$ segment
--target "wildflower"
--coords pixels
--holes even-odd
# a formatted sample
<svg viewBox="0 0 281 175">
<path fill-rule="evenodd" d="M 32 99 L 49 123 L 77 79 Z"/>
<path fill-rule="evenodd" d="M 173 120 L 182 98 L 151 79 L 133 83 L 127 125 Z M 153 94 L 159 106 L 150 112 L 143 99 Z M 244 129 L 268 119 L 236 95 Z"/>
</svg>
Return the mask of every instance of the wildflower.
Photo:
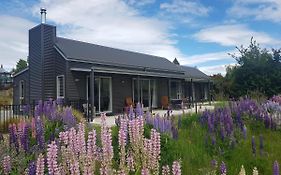
<svg viewBox="0 0 281 175">
<path fill-rule="evenodd" d="M 246 173 L 243 165 L 242 164 L 241 169 L 239 173 L 239 175 L 246 175 Z"/>
<path fill-rule="evenodd" d="M 252 142 L 251 140 L 252 146 L 252 152 L 255 156 L 256 154 L 256 149 L 255 138 L 256 137 L 252 136 Z"/>
<path fill-rule="evenodd" d="M 5 175 L 8 175 L 11 171 L 11 159 L 9 155 L 7 156 L 5 156 L 2 161 L 3 171 Z"/>
<path fill-rule="evenodd" d="M 36 175 L 44 175 L 44 158 L 42 154 L 39 154 L 39 155 L 36 162 Z"/>
<path fill-rule="evenodd" d="M 256 167 L 254 167 L 253 171 L 253 175 L 258 175 L 258 171 Z"/>
<path fill-rule="evenodd" d="M 167 164 L 166 166 L 163 166 L 162 169 L 162 175 L 170 175 L 170 168 Z"/>
<path fill-rule="evenodd" d="M 31 162 L 29 165 L 28 170 L 28 175 L 35 175 L 36 173 L 36 167 L 35 162 Z"/>
<path fill-rule="evenodd" d="M 54 175 L 58 175 L 60 174 L 59 169 L 57 162 L 57 157 L 58 151 L 56 143 L 53 140 L 52 143 L 48 145 L 47 154 L 47 160 L 48 170 L 49 174 Z"/>
<path fill-rule="evenodd" d="M 120 166 L 122 169 L 125 164 L 126 158 L 126 152 L 125 148 L 127 139 L 127 131 L 128 131 L 127 127 L 127 123 L 126 119 L 120 119 L 120 125 L 118 137 L 120 153 Z"/>
<path fill-rule="evenodd" d="M 149 175 L 150 174 L 148 169 L 146 168 L 145 168 L 141 170 L 141 175 Z"/>
<path fill-rule="evenodd" d="M 37 143 L 39 146 L 39 148 L 43 149 L 44 147 L 45 140 L 44 139 L 44 132 L 43 123 L 40 116 L 37 116 L 36 119 L 35 123 L 36 131 L 36 137 Z"/>
<path fill-rule="evenodd" d="M 220 166 L 220 172 L 222 175 L 226 175 L 227 171 L 227 168 L 225 163 L 223 161 Z"/>
<path fill-rule="evenodd" d="M 273 175 L 279 175 L 279 163 L 276 161 L 275 160 L 273 167 Z"/>
<path fill-rule="evenodd" d="M 172 174 L 175 175 L 181 175 L 181 167 L 180 162 L 176 161 L 174 161 L 172 167 Z"/>
<path fill-rule="evenodd" d="M 62 119 L 63 123 L 69 128 L 74 127 L 76 123 L 76 120 L 72 113 L 71 107 L 66 107 L 68 108 L 65 108 L 63 112 Z"/>
<path fill-rule="evenodd" d="M 137 103 L 135 111 L 136 113 L 136 117 L 143 116 L 143 110 L 140 103 Z"/>
<path fill-rule="evenodd" d="M 212 161 L 211 159 L 211 166 L 212 168 L 216 168 L 217 166 L 217 162 L 214 158 Z"/>
</svg>

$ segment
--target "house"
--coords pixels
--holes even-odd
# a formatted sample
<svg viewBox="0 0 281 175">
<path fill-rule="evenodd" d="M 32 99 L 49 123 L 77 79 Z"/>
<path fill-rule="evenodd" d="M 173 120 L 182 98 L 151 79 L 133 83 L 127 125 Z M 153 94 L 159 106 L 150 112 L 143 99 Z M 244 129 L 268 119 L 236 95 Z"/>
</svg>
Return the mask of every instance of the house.
<svg viewBox="0 0 281 175">
<path fill-rule="evenodd" d="M 9 88 L 12 84 L 12 82 L 11 73 L 7 71 L 4 69 L 2 64 L 1 63 L 0 72 L 0 89 L 5 89 Z"/>
<path fill-rule="evenodd" d="M 126 104 L 126 100 L 131 99 L 132 103 L 141 102 L 144 107 L 155 108 L 159 108 L 162 106 L 161 101 L 162 97 L 167 97 L 170 102 L 174 100 L 186 98 L 194 100 L 206 100 L 209 96 L 209 77 L 195 68 L 182 66 L 175 64 L 164 58 L 156 56 L 112 48 L 60 37 L 56 35 L 56 26 L 50 25 L 45 23 L 45 19 L 46 11 L 42 10 L 42 23 L 29 30 L 29 53 L 28 68 L 14 75 L 14 104 L 24 104 L 35 103 L 39 100 L 43 100 L 60 98 L 67 102 L 81 101 L 85 104 L 95 104 L 92 106 L 96 113 L 104 112 L 109 113 L 122 113 Z"/>
</svg>

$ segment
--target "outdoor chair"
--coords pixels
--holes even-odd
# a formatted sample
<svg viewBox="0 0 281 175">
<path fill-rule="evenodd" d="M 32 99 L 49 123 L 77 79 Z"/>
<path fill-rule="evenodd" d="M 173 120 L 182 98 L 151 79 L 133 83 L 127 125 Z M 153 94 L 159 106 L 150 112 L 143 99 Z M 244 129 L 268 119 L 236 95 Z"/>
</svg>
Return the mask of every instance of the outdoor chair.
<svg viewBox="0 0 281 175">
<path fill-rule="evenodd" d="M 162 109 L 168 109 L 169 104 L 168 97 L 169 96 L 162 96 L 161 99 L 161 103 Z"/>
</svg>

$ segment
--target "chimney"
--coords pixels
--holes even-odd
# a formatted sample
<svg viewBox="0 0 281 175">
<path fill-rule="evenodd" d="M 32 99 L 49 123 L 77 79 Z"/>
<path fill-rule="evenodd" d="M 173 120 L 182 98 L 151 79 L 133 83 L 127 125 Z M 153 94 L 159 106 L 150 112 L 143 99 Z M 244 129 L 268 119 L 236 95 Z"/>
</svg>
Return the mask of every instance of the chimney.
<svg viewBox="0 0 281 175">
<path fill-rule="evenodd" d="M 46 23 L 46 9 L 45 8 L 41 8 L 40 10 L 41 16 L 41 23 L 44 24 Z"/>
</svg>

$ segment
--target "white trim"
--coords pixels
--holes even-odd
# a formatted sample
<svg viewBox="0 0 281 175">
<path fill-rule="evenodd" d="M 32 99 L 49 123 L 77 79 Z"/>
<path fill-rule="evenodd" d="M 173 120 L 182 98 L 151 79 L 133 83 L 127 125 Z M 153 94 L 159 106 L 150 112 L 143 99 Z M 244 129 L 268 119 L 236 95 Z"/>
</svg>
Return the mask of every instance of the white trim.
<svg viewBox="0 0 281 175">
<path fill-rule="evenodd" d="M 65 98 L 65 76 L 63 75 L 60 75 L 56 76 L 56 89 L 57 99 L 60 98 Z M 58 82 L 60 77 L 64 78 L 63 79 L 63 96 L 59 96 L 60 92 L 59 93 L 60 90 L 60 86 L 59 88 L 60 83 Z"/>
</svg>

